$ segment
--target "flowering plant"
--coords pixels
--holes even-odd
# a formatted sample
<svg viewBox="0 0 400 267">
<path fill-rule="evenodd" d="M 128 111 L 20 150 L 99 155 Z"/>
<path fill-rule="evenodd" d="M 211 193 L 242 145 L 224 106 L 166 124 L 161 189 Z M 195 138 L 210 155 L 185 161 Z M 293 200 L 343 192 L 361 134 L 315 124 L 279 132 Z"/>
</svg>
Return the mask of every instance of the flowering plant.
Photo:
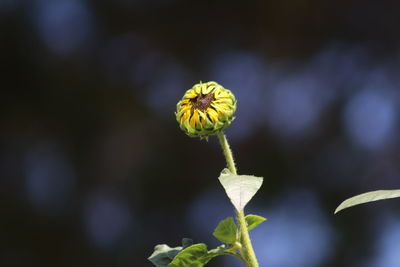
<svg viewBox="0 0 400 267">
<path fill-rule="evenodd" d="M 172 248 L 164 244 L 156 246 L 154 252 L 148 259 L 157 267 L 200 267 L 206 264 L 213 258 L 220 255 L 230 255 L 238 258 L 248 267 L 259 267 L 248 232 L 267 219 L 257 215 L 245 215 L 244 208 L 262 185 L 263 178 L 249 175 L 238 175 L 232 153 L 223 130 L 231 124 L 234 119 L 237 101 L 232 92 L 215 82 L 210 82 L 197 84 L 187 91 L 177 105 L 176 119 L 182 130 L 189 136 L 207 140 L 209 136 L 217 135 L 228 166 L 220 173 L 219 180 L 234 207 L 236 216 L 236 223 L 232 216 L 221 221 L 215 229 L 213 235 L 224 244 L 210 251 L 204 243 L 194 244 L 192 240 L 186 238 L 182 239 L 182 246 Z"/>
</svg>

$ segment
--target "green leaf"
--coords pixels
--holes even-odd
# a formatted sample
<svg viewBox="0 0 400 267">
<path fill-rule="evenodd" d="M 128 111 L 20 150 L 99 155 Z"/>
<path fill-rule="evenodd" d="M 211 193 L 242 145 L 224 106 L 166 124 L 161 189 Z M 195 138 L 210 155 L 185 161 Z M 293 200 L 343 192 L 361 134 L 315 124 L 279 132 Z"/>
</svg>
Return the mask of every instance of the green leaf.
<svg viewBox="0 0 400 267">
<path fill-rule="evenodd" d="M 159 267 L 167 267 L 168 265 L 172 260 L 182 249 L 182 247 L 171 248 L 168 245 L 162 244 L 159 245 L 155 246 L 154 252 L 152 254 L 148 259 L 150 261 L 156 266 Z"/>
<path fill-rule="evenodd" d="M 167 254 L 167 255 L 170 260 L 169 264 L 172 261 L 180 251 L 182 251 L 182 250 L 181 246 L 180 249 L 173 249 L 168 251 Z"/>
<path fill-rule="evenodd" d="M 225 254 L 226 246 L 222 245 L 214 249 L 207 251 L 207 246 L 204 244 L 196 244 L 186 247 L 184 246 L 193 242 L 191 239 L 185 238 L 182 241 L 184 247 L 171 248 L 167 245 L 164 244 L 156 246 L 154 251 L 152 255 L 148 258 L 155 266 L 160 267 L 201 267 L 208 263 L 211 259 L 217 256 Z"/>
<path fill-rule="evenodd" d="M 263 217 L 257 215 L 249 214 L 250 215 L 246 215 L 245 218 L 247 225 L 248 230 L 252 230 L 253 229 L 257 226 L 262 223 L 267 219 Z"/>
<path fill-rule="evenodd" d="M 214 249 L 208 251 L 208 256 L 211 257 L 215 257 L 221 255 L 223 255 L 227 249 L 226 245 L 222 244 L 224 245 L 221 245 Z"/>
<path fill-rule="evenodd" d="M 236 241 L 237 233 L 237 227 L 232 217 L 229 217 L 222 221 L 221 221 L 215 229 L 213 233 L 214 236 L 222 242 L 228 244 L 232 244 Z"/>
<path fill-rule="evenodd" d="M 183 249 L 184 249 L 192 245 L 193 245 L 193 240 L 189 238 L 184 238 L 182 239 L 182 243 Z"/>
<path fill-rule="evenodd" d="M 201 267 L 208 263 L 213 257 L 220 255 L 221 254 L 209 254 L 207 250 L 207 246 L 204 244 L 197 244 L 190 246 L 183 250 L 175 257 L 171 263 L 166 266 L 171 267 Z"/>
<path fill-rule="evenodd" d="M 262 185 L 263 179 L 262 177 L 258 177 L 246 175 L 235 175 L 229 172 L 225 169 L 220 175 L 219 180 L 224 188 L 226 193 L 230 199 L 237 211 L 242 211 L 247 204 L 256 193 Z"/>
<path fill-rule="evenodd" d="M 182 241 L 182 248 L 181 246 L 173 248 L 172 248 L 165 244 L 161 244 L 156 246 L 154 251 L 152 255 L 148 258 L 148 260 L 158 267 L 167 267 L 176 256 L 180 252 L 184 249 L 192 245 L 193 245 L 193 240 L 188 238 L 183 238 Z"/>
<path fill-rule="evenodd" d="M 350 198 L 342 202 L 336 209 L 334 213 L 336 213 L 335 214 L 344 209 L 357 205 L 370 202 L 387 199 L 395 198 L 400 197 L 400 190 L 376 190 L 378 191 L 373 191 L 361 194 Z"/>
</svg>

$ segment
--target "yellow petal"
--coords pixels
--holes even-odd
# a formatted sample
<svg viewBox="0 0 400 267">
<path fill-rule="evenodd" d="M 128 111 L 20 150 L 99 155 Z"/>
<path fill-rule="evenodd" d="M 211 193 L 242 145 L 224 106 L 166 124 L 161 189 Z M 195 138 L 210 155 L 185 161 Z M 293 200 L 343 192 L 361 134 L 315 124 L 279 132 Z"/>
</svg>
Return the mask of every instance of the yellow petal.
<svg viewBox="0 0 400 267">
<path fill-rule="evenodd" d="M 186 110 L 188 111 L 185 111 L 181 117 L 181 122 L 189 119 L 190 118 L 190 114 L 191 114 L 190 110 Z"/>
<path fill-rule="evenodd" d="M 190 126 L 193 128 L 195 128 L 197 123 L 199 122 L 199 117 L 198 110 L 195 110 L 193 114 L 191 119 L 190 120 Z"/>
<path fill-rule="evenodd" d="M 203 85 L 197 85 L 199 86 L 195 86 L 193 89 L 193 90 L 197 97 L 198 96 L 201 94 L 202 86 Z"/>
<path fill-rule="evenodd" d="M 192 99 L 196 97 L 197 97 L 198 93 L 197 95 L 196 92 L 193 90 L 189 90 L 191 91 L 186 92 L 184 96 L 184 98 L 188 99 Z"/>
<path fill-rule="evenodd" d="M 213 123 L 216 123 L 218 120 L 218 114 L 215 110 L 211 108 L 207 108 L 207 110 L 206 111 L 208 115 L 211 119 Z"/>
<path fill-rule="evenodd" d="M 207 118 L 206 114 L 204 112 L 200 111 L 199 112 L 200 118 L 201 118 L 200 120 L 202 125 L 204 126 L 206 124 Z"/>
<path fill-rule="evenodd" d="M 211 106 L 213 107 L 219 112 L 223 113 L 225 111 L 230 109 L 230 107 L 228 105 L 224 104 L 216 104 L 212 103 Z"/>
</svg>

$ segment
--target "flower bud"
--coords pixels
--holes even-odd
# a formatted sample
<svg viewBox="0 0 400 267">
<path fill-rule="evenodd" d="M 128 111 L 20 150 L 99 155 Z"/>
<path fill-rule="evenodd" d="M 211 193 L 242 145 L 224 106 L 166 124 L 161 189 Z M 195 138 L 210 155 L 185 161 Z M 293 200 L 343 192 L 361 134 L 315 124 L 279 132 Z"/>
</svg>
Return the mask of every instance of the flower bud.
<svg viewBox="0 0 400 267">
<path fill-rule="evenodd" d="M 213 135 L 229 126 L 234 119 L 234 115 L 236 108 L 236 99 L 232 92 L 217 83 L 213 81 L 196 84 L 186 92 L 181 101 L 177 103 L 176 119 L 180 125 L 180 127 L 185 133 L 191 137 L 207 138 L 208 136 Z"/>
</svg>

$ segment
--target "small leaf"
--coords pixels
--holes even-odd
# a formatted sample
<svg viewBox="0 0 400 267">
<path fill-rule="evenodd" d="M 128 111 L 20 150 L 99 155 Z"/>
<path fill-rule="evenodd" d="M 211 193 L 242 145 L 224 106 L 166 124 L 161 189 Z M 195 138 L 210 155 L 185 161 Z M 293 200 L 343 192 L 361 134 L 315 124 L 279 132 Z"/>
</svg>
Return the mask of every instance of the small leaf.
<svg viewBox="0 0 400 267">
<path fill-rule="evenodd" d="M 250 215 L 246 215 L 245 218 L 247 225 L 248 230 L 252 230 L 253 229 L 257 226 L 262 223 L 267 219 L 263 217 L 257 215 L 249 214 Z"/>
<path fill-rule="evenodd" d="M 336 209 L 334 213 L 336 213 L 335 214 L 344 209 L 357 205 L 370 202 L 387 199 L 395 198 L 400 197 L 400 190 L 376 190 L 378 191 L 373 191 L 361 194 L 350 198 L 342 202 Z"/>
<path fill-rule="evenodd" d="M 263 179 L 262 177 L 258 177 L 246 175 L 235 175 L 224 170 L 220 175 L 219 180 L 224 188 L 227 194 L 237 211 L 242 211 L 247 204 L 256 193 L 262 185 Z"/>
<path fill-rule="evenodd" d="M 224 220 L 220 222 L 216 228 L 213 233 L 214 236 L 222 242 L 228 244 L 232 244 L 236 241 L 237 233 L 237 227 L 232 217 L 229 217 Z"/>
<path fill-rule="evenodd" d="M 162 244 L 160 245 L 155 246 L 154 252 L 152 254 L 148 259 L 150 261 L 156 266 L 159 267 L 167 267 L 168 265 L 172 260 L 182 249 L 182 247 L 170 248 L 168 245 Z"/>
<path fill-rule="evenodd" d="M 173 260 L 169 265 L 168 263 L 168 267 L 201 267 L 203 266 L 210 261 L 213 257 L 218 256 L 219 255 L 211 256 L 213 255 L 208 255 L 207 246 L 204 244 L 197 244 L 190 246 L 180 252 Z"/>
</svg>

